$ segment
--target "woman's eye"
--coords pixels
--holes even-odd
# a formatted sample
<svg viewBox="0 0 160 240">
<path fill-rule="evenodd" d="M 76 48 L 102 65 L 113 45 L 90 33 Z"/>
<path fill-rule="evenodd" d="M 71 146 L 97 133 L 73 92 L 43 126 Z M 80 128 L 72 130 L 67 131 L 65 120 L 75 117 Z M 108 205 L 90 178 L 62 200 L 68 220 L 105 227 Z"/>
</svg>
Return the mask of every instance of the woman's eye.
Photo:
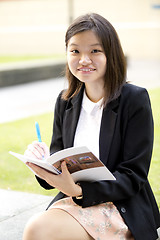
<svg viewBox="0 0 160 240">
<path fill-rule="evenodd" d="M 91 53 L 96 53 L 101 52 L 101 50 L 95 49 L 91 51 L 93 52 Z"/>
<path fill-rule="evenodd" d="M 79 51 L 77 50 L 73 50 L 70 52 L 75 53 L 79 53 Z"/>
</svg>

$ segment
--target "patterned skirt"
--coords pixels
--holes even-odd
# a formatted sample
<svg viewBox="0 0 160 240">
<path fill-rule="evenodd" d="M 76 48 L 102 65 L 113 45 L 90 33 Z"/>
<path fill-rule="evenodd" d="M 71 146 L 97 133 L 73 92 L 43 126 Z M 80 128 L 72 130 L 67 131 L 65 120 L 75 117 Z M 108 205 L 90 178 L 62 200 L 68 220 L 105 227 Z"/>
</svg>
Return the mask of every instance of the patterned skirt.
<svg viewBox="0 0 160 240">
<path fill-rule="evenodd" d="M 61 209 L 65 211 L 75 218 L 89 234 L 93 238 L 96 240 L 107 240 L 105 239 L 114 240 L 134 240 L 133 236 L 124 221 L 116 207 L 112 202 L 108 202 L 94 206 L 83 208 L 75 203 L 74 202 L 71 197 L 67 197 L 56 202 L 52 205 L 51 205 L 49 209 L 56 208 Z"/>
</svg>

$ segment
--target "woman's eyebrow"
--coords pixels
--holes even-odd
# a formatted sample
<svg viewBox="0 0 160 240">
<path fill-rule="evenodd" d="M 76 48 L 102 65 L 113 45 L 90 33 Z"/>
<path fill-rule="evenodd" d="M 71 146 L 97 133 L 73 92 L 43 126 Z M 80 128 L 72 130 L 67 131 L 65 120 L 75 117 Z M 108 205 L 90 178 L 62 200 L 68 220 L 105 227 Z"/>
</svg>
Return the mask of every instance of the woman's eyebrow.
<svg viewBox="0 0 160 240">
<path fill-rule="evenodd" d="M 92 46 L 101 46 L 102 48 L 102 44 L 98 43 L 95 43 L 88 46 L 94 47 Z M 74 43 L 72 43 L 68 45 L 71 46 L 82 46 Z"/>
<path fill-rule="evenodd" d="M 102 48 L 102 44 L 98 43 L 94 43 L 96 44 L 92 44 L 89 46 L 101 46 Z"/>
<path fill-rule="evenodd" d="M 70 46 L 78 46 L 78 44 L 72 43 L 70 44 L 68 45 Z"/>
</svg>

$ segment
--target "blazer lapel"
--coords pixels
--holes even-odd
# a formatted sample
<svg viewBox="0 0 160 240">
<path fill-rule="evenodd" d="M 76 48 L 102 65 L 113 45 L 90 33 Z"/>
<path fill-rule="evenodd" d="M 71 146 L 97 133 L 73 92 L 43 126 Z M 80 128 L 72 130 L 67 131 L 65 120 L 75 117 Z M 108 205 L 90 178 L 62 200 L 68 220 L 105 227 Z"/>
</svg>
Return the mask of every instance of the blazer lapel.
<svg viewBox="0 0 160 240">
<path fill-rule="evenodd" d="M 78 95 L 72 98 L 68 103 L 68 104 L 67 108 L 64 114 L 63 123 L 63 134 L 64 148 L 72 147 L 73 145 L 75 132 L 79 117 L 81 109 L 81 105 L 83 96 L 83 92 L 84 88 L 83 86 Z"/>
<path fill-rule="evenodd" d="M 99 146 L 100 155 L 100 159 L 106 166 L 108 158 L 108 157 L 110 150 L 112 140 L 114 132 L 117 116 L 117 108 L 119 105 L 119 98 L 111 102 L 104 108 L 102 116 L 100 131 Z"/>
</svg>

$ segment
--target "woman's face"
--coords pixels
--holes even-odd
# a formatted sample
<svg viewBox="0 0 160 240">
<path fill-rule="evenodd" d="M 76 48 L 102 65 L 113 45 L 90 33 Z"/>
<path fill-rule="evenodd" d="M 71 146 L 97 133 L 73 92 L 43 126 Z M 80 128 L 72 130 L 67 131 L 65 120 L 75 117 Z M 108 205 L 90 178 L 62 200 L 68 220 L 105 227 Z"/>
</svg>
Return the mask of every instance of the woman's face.
<svg viewBox="0 0 160 240">
<path fill-rule="evenodd" d="M 86 84 L 91 84 L 95 83 L 99 85 L 100 84 L 103 88 L 104 84 L 104 78 L 106 71 L 107 63 L 107 59 L 104 52 L 103 47 L 100 41 L 96 35 L 92 30 L 88 30 L 77 34 L 70 38 L 67 48 L 67 59 L 69 68 L 72 74 L 82 82 Z"/>
</svg>

